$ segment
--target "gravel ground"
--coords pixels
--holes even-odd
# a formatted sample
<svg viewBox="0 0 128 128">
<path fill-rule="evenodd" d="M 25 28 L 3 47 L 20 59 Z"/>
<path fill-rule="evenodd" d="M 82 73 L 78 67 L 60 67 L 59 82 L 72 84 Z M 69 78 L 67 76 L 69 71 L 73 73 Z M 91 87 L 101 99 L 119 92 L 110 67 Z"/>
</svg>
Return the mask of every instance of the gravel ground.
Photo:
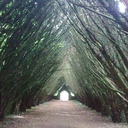
<svg viewBox="0 0 128 128">
<path fill-rule="evenodd" d="M 40 105 L 33 109 L 26 112 L 19 116 L 12 116 L 9 118 L 5 119 L 5 121 L 1 122 L 0 123 L 0 128 L 128 128 L 128 125 L 125 123 L 117 123 L 119 124 L 114 123 L 107 117 L 103 117 L 98 113 L 83 105 L 78 102 L 74 101 L 66 101 L 52 100 L 52 101 Z"/>
</svg>

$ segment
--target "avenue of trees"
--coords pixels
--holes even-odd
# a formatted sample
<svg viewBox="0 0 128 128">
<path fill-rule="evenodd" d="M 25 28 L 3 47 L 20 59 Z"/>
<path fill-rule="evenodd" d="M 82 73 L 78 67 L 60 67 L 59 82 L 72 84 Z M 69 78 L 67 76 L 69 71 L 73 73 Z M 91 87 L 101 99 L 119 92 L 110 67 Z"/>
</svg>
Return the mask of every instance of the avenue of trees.
<svg viewBox="0 0 128 128">
<path fill-rule="evenodd" d="M 26 109 L 51 99 L 53 95 L 64 82 L 68 83 L 72 91 L 80 102 L 101 113 L 102 116 L 111 116 L 113 122 L 128 121 L 128 41 L 128 0 L 1 0 L 0 3 L 0 120 L 2 120 L 5 115 L 26 111 Z M 68 63 L 69 67 L 64 70 L 70 74 L 67 79 L 58 74 L 63 71 L 63 63 Z M 124 13 L 120 12 L 118 4 L 120 1 L 125 5 L 126 9 Z"/>
</svg>

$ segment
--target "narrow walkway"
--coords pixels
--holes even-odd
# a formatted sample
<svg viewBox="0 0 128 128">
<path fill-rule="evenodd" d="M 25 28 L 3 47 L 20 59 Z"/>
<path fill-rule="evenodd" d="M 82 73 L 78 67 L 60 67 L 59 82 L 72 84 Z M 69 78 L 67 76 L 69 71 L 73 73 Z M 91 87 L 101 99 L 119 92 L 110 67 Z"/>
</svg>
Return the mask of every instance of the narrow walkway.
<svg viewBox="0 0 128 128">
<path fill-rule="evenodd" d="M 112 122 L 111 123 L 111 119 L 105 117 L 101 117 L 101 115 L 93 110 L 91 110 L 78 102 L 74 101 L 59 101 L 53 100 L 49 102 L 38 106 L 39 107 L 34 108 L 30 111 L 28 111 L 21 116 L 14 116 L 14 117 L 7 120 L 3 123 L 3 125 L 0 124 L 2 128 L 128 128 L 126 124 L 116 124 Z"/>
</svg>

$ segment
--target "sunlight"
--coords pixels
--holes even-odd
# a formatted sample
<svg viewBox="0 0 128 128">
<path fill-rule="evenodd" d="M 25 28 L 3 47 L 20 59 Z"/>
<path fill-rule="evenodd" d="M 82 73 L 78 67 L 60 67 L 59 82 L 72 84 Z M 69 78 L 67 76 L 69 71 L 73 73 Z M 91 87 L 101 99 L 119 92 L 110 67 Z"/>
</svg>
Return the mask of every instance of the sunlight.
<svg viewBox="0 0 128 128">
<path fill-rule="evenodd" d="M 68 101 L 69 99 L 69 93 L 66 91 L 62 91 L 60 94 L 60 100 L 64 101 Z"/>
<path fill-rule="evenodd" d="M 13 118 L 26 118 L 24 116 L 20 116 L 17 115 L 13 116 Z"/>
<path fill-rule="evenodd" d="M 71 96 L 74 97 L 75 96 L 71 91 Z"/>
<path fill-rule="evenodd" d="M 118 4 L 119 10 L 121 13 L 125 13 L 126 9 L 126 5 L 125 7 L 124 3 L 120 2 Z"/>
</svg>

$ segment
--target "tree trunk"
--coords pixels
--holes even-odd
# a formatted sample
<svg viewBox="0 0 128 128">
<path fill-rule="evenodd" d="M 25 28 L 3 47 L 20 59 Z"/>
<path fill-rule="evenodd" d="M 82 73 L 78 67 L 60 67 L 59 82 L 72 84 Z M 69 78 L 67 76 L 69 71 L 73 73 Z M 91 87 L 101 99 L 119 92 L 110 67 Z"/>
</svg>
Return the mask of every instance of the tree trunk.
<svg viewBox="0 0 128 128">
<path fill-rule="evenodd" d="M 25 112 L 26 110 L 26 105 L 25 98 L 22 98 L 22 100 L 20 106 L 20 110 L 21 112 Z"/>
<path fill-rule="evenodd" d="M 112 120 L 114 123 L 118 122 L 118 123 L 122 122 L 121 113 L 121 111 L 116 111 L 116 109 L 114 110 L 112 110 L 112 115 L 111 116 Z"/>
<path fill-rule="evenodd" d="M 0 111 L 0 121 L 2 121 L 4 119 L 5 113 L 4 111 Z"/>
</svg>

